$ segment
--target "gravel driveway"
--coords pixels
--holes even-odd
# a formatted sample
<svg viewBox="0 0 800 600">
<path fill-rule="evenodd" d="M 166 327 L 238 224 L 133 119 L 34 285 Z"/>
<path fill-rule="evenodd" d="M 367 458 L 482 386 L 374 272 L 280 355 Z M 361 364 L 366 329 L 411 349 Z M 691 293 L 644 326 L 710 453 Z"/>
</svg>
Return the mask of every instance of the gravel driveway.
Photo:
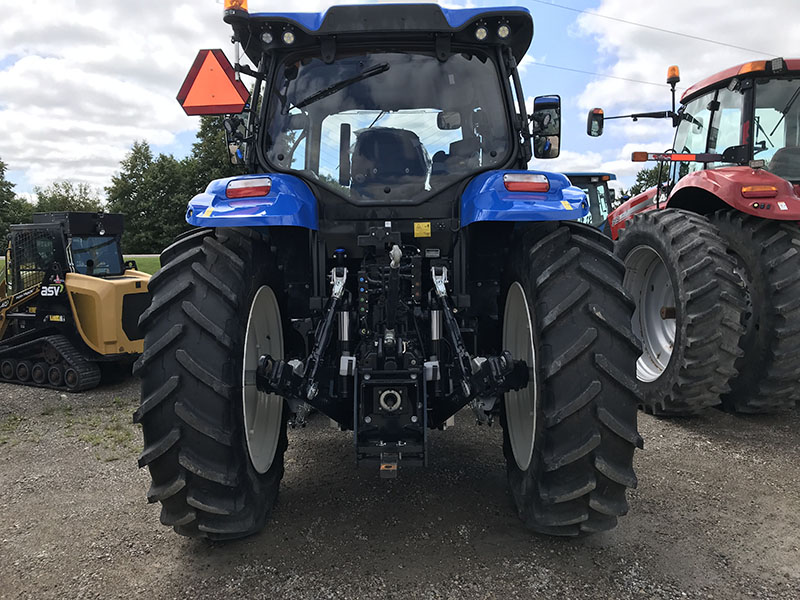
<svg viewBox="0 0 800 600">
<path fill-rule="evenodd" d="M 355 469 L 350 436 L 329 427 L 318 414 L 305 429 L 292 430 L 279 506 L 266 532 L 246 540 L 222 545 L 182 538 L 158 523 L 159 507 L 145 502 L 150 477 L 135 465 L 142 438 L 130 419 L 138 400 L 137 381 L 131 380 L 76 396 L 2 384 L 0 394 L 0 598 L 290 598 L 294 600 L 326 598 L 560 598 L 774 598 L 800 600 L 800 411 L 769 417 L 734 417 L 715 410 L 691 420 L 662 421 L 640 415 L 640 429 L 647 445 L 637 458 L 640 487 L 631 496 L 631 512 L 615 531 L 576 541 L 545 538 L 523 532 L 506 493 L 500 427 L 476 427 L 464 412 L 455 428 L 431 434 L 431 466 L 426 470 L 405 470 L 395 481 L 380 481 L 375 471 Z"/>
</svg>

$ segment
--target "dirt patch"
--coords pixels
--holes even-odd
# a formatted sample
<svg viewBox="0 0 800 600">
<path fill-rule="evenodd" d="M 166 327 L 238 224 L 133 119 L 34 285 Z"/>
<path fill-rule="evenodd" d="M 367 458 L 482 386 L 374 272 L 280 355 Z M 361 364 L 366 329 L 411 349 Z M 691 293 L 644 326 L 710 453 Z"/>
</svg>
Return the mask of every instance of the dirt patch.
<svg viewBox="0 0 800 600">
<path fill-rule="evenodd" d="M 235 543 L 213 544 L 182 538 L 158 523 L 159 507 L 144 500 L 150 477 L 135 466 L 142 436 L 130 419 L 138 400 L 138 385 L 133 380 L 79 395 L 2 385 L 0 396 L 0 598 L 290 598 L 294 600 L 326 598 L 715 598 L 800 598 L 800 415 L 797 411 L 771 417 L 736 417 L 713 410 L 695 419 L 662 421 L 641 415 L 639 424 L 647 446 L 636 458 L 640 487 L 631 494 L 631 512 L 615 531 L 577 541 L 540 537 L 523 531 L 506 494 L 500 429 L 474 426 L 467 413 L 459 416 L 457 428 L 431 434 L 431 466 L 425 470 L 405 470 L 396 481 L 380 481 L 374 471 L 355 468 L 350 436 L 329 427 L 327 419 L 316 416 L 305 429 L 292 430 L 279 506 L 265 533 Z"/>
</svg>

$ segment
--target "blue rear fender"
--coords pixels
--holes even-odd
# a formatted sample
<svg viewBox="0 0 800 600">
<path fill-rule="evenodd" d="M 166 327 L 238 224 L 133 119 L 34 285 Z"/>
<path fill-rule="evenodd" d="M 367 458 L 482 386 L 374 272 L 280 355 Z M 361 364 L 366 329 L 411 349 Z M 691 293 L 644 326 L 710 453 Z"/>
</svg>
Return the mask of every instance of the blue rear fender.
<svg viewBox="0 0 800 600">
<path fill-rule="evenodd" d="M 466 187 L 461 197 L 461 227 L 475 222 L 490 221 L 525 222 L 536 221 L 577 220 L 587 215 L 589 211 L 587 195 L 580 189 L 571 185 L 567 177 L 561 174 L 541 171 L 500 170 L 486 172 L 474 178 Z M 507 174 L 534 174 L 545 175 L 549 182 L 549 190 L 545 192 L 513 192 L 506 189 L 503 178 Z"/>
<path fill-rule="evenodd" d="M 300 178 L 284 174 L 250 174 L 215 180 L 210 183 L 204 192 L 195 196 L 189 203 L 186 214 L 186 221 L 192 225 L 204 227 L 247 227 L 270 226 L 295 226 L 318 231 L 318 209 L 317 200 L 309 187 Z M 272 181 L 267 195 L 244 198 L 228 198 L 225 193 L 229 183 L 236 181 L 262 178 L 267 177 Z"/>
</svg>

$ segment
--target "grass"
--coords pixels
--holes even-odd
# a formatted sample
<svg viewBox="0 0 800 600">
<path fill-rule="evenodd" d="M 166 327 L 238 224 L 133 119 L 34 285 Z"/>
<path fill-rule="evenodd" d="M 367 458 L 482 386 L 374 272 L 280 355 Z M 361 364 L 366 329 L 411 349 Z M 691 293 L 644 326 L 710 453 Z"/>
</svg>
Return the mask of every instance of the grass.
<svg viewBox="0 0 800 600">
<path fill-rule="evenodd" d="M 117 397 L 112 400 L 111 404 L 99 408 L 94 414 L 82 415 L 74 415 L 71 410 L 65 410 L 64 430 L 66 434 L 90 446 L 94 451 L 95 458 L 103 462 L 109 462 L 137 455 L 141 449 L 139 439 L 131 419 L 132 410 L 134 406 L 138 404 L 138 399 L 124 398 Z"/>
<path fill-rule="evenodd" d="M 8 416 L 0 422 L 0 446 L 9 442 L 21 423 L 23 422 L 24 418 L 13 414 Z"/>
<path fill-rule="evenodd" d="M 124 259 L 128 260 L 132 259 L 137 262 L 137 266 L 139 270 L 153 275 L 160 267 L 160 260 L 158 256 L 146 256 L 126 255 Z"/>
<path fill-rule="evenodd" d="M 137 397 L 114 397 L 110 403 L 88 409 L 75 410 L 70 404 L 60 404 L 45 406 L 41 413 L 42 416 L 55 416 L 60 430 L 68 437 L 83 443 L 90 449 L 97 460 L 103 462 L 110 462 L 122 459 L 128 460 L 139 453 L 141 449 L 141 441 L 131 417 L 134 409 L 139 404 Z M 2 431 L 4 427 L 16 427 L 19 422 L 9 419 L 9 424 L 0 423 L 0 443 L 4 443 Z"/>
</svg>

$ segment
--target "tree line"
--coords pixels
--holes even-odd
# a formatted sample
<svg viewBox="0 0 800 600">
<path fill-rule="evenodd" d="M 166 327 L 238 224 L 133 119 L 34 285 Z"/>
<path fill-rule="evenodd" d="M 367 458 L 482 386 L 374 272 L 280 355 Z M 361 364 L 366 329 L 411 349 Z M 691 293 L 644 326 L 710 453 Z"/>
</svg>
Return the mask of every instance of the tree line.
<svg viewBox="0 0 800 600">
<path fill-rule="evenodd" d="M 6 179 L 7 165 L 0 159 L 0 235 L 4 239 L 11 224 L 31 222 L 33 212 L 82 211 L 120 213 L 125 216 L 125 230 L 122 241 L 123 251 L 127 254 L 158 253 L 172 242 L 175 237 L 190 227 L 185 221 L 185 213 L 189 199 L 203 191 L 211 180 L 242 173 L 242 167 L 229 164 L 221 116 L 202 117 L 196 140 L 189 155 L 181 160 L 170 154 L 155 155 L 146 141 L 138 141 L 134 143 L 107 187 L 103 199 L 88 184 L 59 181 L 45 187 L 34 188 L 34 201 L 30 202 L 15 193 L 13 184 Z"/>
</svg>

